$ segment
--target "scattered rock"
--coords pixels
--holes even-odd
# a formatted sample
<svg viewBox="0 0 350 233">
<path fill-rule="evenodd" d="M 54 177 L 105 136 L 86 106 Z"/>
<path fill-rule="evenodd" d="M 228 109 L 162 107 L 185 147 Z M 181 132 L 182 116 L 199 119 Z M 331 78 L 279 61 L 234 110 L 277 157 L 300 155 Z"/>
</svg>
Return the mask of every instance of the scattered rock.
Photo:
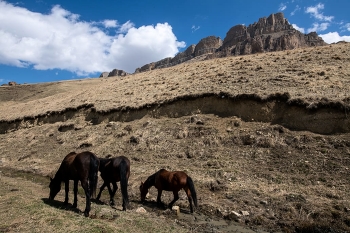
<svg viewBox="0 0 350 233">
<path fill-rule="evenodd" d="M 263 200 L 259 202 L 261 203 L 259 204 L 267 205 L 269 203 L 267 201 Z"/>
<path fill-rule="evenodd" d="M 142 208 L 144 207 L 140 207 L 136 209 L 136 212 L 139 213 L 147 213 L 146 209 Z"/>
<path fill-rule="evenodd" d="M 11 81 L 7 84 L 10 86 L 14 86 L 18 85 L 16 82 L 12 81 Z"/>
<path fill-rule="evenodd" d="M 233 211 L 231 211 L 227 216 L 228 219 L 230 220 L 239 221 L 239 219 L 242 215 L 237 212 Z"/>
<path fill-rule="evenodd" d="M 249 216 L 249 212 L 247 211 L 241 211 L 241 214 L 244 216 Z"/>
<path fill-rule="evenodd" d="M 173 206 L 172 209 L 177 215 L 180 215 L 180 207 L 178 206 Z"/>
</svg>

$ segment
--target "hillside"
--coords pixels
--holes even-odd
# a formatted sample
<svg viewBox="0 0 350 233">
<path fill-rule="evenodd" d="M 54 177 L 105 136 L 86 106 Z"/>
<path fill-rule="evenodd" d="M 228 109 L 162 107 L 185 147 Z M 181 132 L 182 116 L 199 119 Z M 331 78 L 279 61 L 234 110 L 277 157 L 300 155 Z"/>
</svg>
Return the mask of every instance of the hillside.
<svg viewBox="0 0 350 233">
<path fill-rule="evenodd" d="M 109 155 L 125 155 L 131 159 L 131 174 L 129 187 L 132 209 L 125 213 L 121 212 L 120 191 L 117 192 L 117 208 L 113 209 L 106 205 L 92 205 L 93 219 L 91 228 L 83 228 L 88 232 L 94 232 L 94 227 L 107 224 L 107 232 L 120 223 L 128 231 L 138 231 L 128 225 L 138 226 L 145 231 L 153 232 L 152 221 L 162 220 L 163 232 L 182 229 L 189 232 L 228 231 L 250 232 L 254 231 L 315 232 L 350 232 L 350 180 L 349 176 L 350 160 L 350 123 L 348 115 L 350 108 L 350 43 L 339 43 L 325 46 L 302 48 L 291 50 L 186 62 L 175 66 L 120 77 L 98 78 L 61 82 L 0 87 L 0 175 L 2 206 L 10 211 L 12 217 L 4 213 L 0 214 L 0 231 L 16 231 L 38 226 L 55 232 L 53 223 L 45 213 L 31 219 L 31 212 L 48 212 L 63 219 L 78 215 L 57 207 L 63 200 L 63 191 L 58 198 L 59 203 L 47 203 L 45 199 L 48 195 L 48 176 L 55 173 L 64 156 L 71 151 L 89 150 L 101 157 Z M 148 212 L 144 215 L 135 212 L 140 205 L 139 183 L 160 168 L 185 171 L 193 178 L 199 198 L 199 207 L 194 215 L 188 215 L 188 205 L 184 192 L 176 204 L 180 206 L 183 215 L 177 217 L 171 212 L 157 208 L 154 203 L 156 192 L 152 189 L 145 208 Z M 119 218 L 105 219 L 100 209 L 106 209 Z M 38 194 L 31 198 L 28 189 L 33 184 Z M 13 204 L 17 193 L 26 205 Z M 163 201 L 169 203 L 171 193 L 163 192 Z M 37 204 L 28 211 L 26 199 Z M 66 225 L 61 231 L 75 230 Z M 78 208 L 83 209 L 83 204 L 78 204 Z M 108 197 L 104 196 L 106 204 Z"/>
</svg>

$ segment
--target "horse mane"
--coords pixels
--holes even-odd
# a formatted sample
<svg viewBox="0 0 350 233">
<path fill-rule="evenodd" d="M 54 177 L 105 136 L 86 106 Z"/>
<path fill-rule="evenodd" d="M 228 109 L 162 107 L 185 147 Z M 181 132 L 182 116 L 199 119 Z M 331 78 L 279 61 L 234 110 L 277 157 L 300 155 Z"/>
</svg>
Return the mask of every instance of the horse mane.
<svg viewBox="0 0 350 233">
<path fill-rule="evenodd" d="M 149 176 L 145 182 L 145 184 L 149 187 L 156 185 L 155 184 L 155 178 L 157 174 L 159 171 L 153 174 L 154 175 Z"/>
</svg>

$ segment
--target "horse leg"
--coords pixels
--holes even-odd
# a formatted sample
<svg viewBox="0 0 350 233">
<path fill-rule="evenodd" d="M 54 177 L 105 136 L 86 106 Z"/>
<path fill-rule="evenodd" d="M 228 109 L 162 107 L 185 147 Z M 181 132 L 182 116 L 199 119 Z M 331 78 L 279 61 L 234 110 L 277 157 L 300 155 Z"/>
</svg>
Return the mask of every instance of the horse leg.
<svg viewBox="0 0 350 233">
<path fill-rule="evenodd" d="M 105 181 L 100 188 L 100 190 L 96 198 L 96 199 L 98 202 L 101 196 L 101 194 L 104 189 L 107 185 Z"/>
<path fill-rule="evenodd" d="M 158 189 L 157 201 L 157 205 L 159 206 L 163 206 L 164 207 L 162 204 L 161 200 L 162 190 L 163 189 Z"/>
<path fill-rule="evenodd" d="M 85 179 L 84 181 L 81 181 L 81 184 L 84 190 L 86 198 L 86 207 L 84 212 L 84 216 L 87 217 L 89 216 L 91 201 L 90 197 L 90 193 L 88 185 L 88 183 Z"/>
<path fill-rule="evenodd" d="M 117 184 L 115 183 L 117 182 L 112 182 L 113 188 L 113 190 L 111 190 L 110 195 L 110 203 L 113 207 L 115 204 L 114 197 L 116 192 L 118 188 Z"/>
<path fill-rule="evenodd" d="M 68 204 L 68 200 L 69 186 L 69 180 L 67 181 L 65 181 L 65 199 L 64 204 L 67 205 Z"/>
<path fill-rule="evenodd" d="M 77 206 L 77 199 L 78 185 L 78 180 L 74 180 L 74 197 L 73 208 L 76 208 Z"/>
<path fill-rule="evenodd" d="M 190 210 L 192 214 L 193 212 L 192 197 L 191 194 L 190 189 L 186 187 L 187 188 L 184 188 L 185 191 L 187 195 L 190 206 Z"/>
<path fill-rule="evenodd" d="M 172 200 L 169 204 L 169 208 L 172 209 L 173 204 L 179 199 L 178 191 L 173 191 L 173 195 L 174 197 L 173 202 Z"/>
</svg>

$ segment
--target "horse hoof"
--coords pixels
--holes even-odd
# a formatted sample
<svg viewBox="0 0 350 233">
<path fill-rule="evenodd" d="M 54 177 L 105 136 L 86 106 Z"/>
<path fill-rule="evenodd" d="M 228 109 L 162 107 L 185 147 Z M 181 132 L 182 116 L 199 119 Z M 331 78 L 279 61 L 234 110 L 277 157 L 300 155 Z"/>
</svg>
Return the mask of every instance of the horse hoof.
<svg viewBox="0 0 350 233">
<path fill-rule="evenodd" d="M 88 212 L 84 212 L 84 216 L 87 217 L 89 216 L 89 213 Z"/>
<path fill-rule="evenodd" d="M 73 204 L 72 208 L 73 206 L 73 208 L 77 208 L 77 204 Z"/>
</svg>

